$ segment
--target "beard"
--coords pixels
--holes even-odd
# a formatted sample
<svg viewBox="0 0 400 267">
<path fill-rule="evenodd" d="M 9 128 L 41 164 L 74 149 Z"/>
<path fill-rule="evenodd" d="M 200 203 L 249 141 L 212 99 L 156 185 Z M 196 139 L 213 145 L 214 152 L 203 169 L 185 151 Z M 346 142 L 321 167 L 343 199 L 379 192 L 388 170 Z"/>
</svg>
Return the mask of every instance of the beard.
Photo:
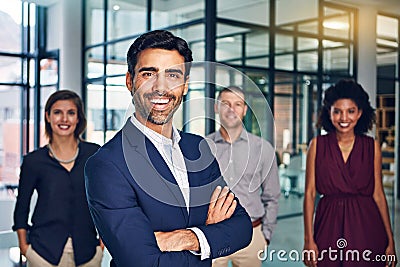
<svg viewBox="0 0 400 267">
<path fill-rule="evenodd" d="M 141 117 L 146 119 L 149 122 L 156 125 L 163 125 L 169 122 L 172 118 L 174 114 L 179 107 L 182 101 L 182 96 L 178 97 L 172 94 L 165 93 L 161 94 L 157 92 L 147 93 L 141 96 L 136 93 L 133 95 L 133 99 L 135 110 L 139 113 Z M 160 96 L 169 98 L 170 100 L 168 109 L 160 111 L 159 110 L 155 110 L 150 106 L 146 104 L 146 100 L 150 99 L 154 97 L 160 97 Z"/>
</svg>

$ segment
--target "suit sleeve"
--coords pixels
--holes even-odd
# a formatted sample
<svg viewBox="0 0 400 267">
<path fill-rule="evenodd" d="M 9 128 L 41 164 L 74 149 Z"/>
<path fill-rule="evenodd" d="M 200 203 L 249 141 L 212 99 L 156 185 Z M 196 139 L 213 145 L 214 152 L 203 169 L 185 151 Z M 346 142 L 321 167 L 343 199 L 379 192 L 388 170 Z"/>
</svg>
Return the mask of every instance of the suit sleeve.
<svg viewBox="0 0 400 267">
<path fill-rule="evenodd" d="M 125 177 L 115 164 L 97 157 L 92 158 L 87 161 L 85 169 L 85 179 L 88 204 L 95 224 L 98 229 L 100 235 L 115 262 L 116 266 L 158 266 L 162 267 L 177 266 L 187 266 L 196 265 L 191 261 L 200 261 L 199 257 L 192 254 L 188 251 L 176 252 L 161 252 L 158 246 L 152 229 L 149 221 L 143 212 L 137 200 L 135 192 L 127 177 Z"/>
<path fill-rule="evenodd" d="M 211 249 L 211 258 L 223 257 L 231 254 L 245 247 L 250 243 L 252 236 L 252 225 L 251 220 L 244 208 L 240 205 L 239 200 L 235 198 L 238 204 L 233 215 L 230 218 L 215 224 L 196 226 L 202 230 L 206 237 Z M 220 185 L 225 186 L 226 184 L 223 179 L 220 172 L 219 166 L 216 160 L 214 160 L 210 167 L 211 169 L 211 178 L 213 181 L 220 179 Z"/>
</svg>

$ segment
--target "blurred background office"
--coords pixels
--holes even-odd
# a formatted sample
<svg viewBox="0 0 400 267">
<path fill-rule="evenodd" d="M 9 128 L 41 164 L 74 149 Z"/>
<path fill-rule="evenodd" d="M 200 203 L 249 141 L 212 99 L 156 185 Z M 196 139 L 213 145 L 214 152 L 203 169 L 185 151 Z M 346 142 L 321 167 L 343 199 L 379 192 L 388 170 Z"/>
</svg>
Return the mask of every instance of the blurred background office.
<svg viewBox="0 0 400 267">
<path fill-rule="evenodd" d="M 371 133 L 381 142 L 383 153 L 383 177 L 397 243 L 399 248 L 400 184 L 398 180 L 399 128 L 400 4 L 398 0 L 124 0 L 0 0 L 0 265 L 6 267 L 19 262 L 15 233 L 11 233 L 12 217 L 22 156 L 45 143 L 43 110 L 45 101 L 52 92 L 63 88 L 75 90 L 84 100 L 88 122 L 85 139 L 103 145 L 124 124 L 131 97 L 125 86 L 126 51 L 132 41 L 146 30 L 167 29 L 187 40 L 193 52 L 194 60 L 217 62 L 224 66 L 211 72 L 200 64 L 194 64 L 192 73 L 213 83 L 192 83 L 184 104 L 175 117 L 175 124 L 185 131 L 205 135 L 219 128 L 212 104 L 204 99 L 214 98 L 221 85 L 235 84 L 245 89 L 252 109 L 245 118 L 245 125 L 248 130 L 274 143 L 281 162 L 280 168 L 282 193 L 277 229 L 269 249 L 302 250 L 302 201 L 304 185 L 304 155 L 309 140 L 320 132 L 314 126 L 324 90 L 341 78 L 355 79 L 367 90 L 377 111 L 378 124 Z M 255 116 L 266 112 L 265 99 L 274 117 L 274 122 L 267 116 Z M 276 259 L 263 264 L 270 266 L 280 266 Z M 294 266 L 301 266 L 301 262 L 289 261 Z"/>
</svg>

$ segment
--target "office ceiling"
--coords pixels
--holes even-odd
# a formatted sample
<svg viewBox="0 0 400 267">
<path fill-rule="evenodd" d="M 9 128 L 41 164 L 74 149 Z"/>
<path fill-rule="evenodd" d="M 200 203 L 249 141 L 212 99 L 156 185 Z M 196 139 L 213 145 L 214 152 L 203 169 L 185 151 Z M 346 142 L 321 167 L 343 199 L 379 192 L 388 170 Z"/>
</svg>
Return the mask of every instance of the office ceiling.
<svg viewBox="0 0 400 267">
<path fill-rule="evenodd" d="M 339 3 L 345 4 L 354 7 L 366 6 L 370 6 L 377 7 L 380 11 L 385 12 L 396 15 L 400 15 L 400 0 L 328 0 L 328 2 Z M 157 3 L 159 7 L 159 10 L 164 10 L 173 9 L 193 4 L 200 2 L 196 0 L 158 0 Z M 26 0 L 24 1 L 35 3 L 39 5 L 49 6 L 60 1 L 61 0 Z M 114 2 L 125 2 L 130 4 L 143 5 L 145 2 L 145 0 L 120 0 Z M 260 0 L 248 0 L 244 2 L 249 5 Z M 301 4 L 301 0 L 297 3 Z M 283 0 L 276 0 L 279 1 L 285 1 Z"/>
<path fill-rule="evenodd" d="M 400 1 L 398 0 L 332 0 L 327 2 L 341 3 L 354 7 L 362 7 L 369 6 L 377 8 L 380 12 L 385 12 L 396 15 L 400 15 Z"/>
</svg>

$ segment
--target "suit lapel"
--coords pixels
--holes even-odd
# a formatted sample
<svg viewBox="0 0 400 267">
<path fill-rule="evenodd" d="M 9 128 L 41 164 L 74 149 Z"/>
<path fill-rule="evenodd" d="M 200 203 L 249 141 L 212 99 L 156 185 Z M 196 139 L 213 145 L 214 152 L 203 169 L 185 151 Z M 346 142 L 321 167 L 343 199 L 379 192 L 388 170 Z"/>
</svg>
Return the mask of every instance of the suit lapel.
<svg viewBox="0 0 400 267">
<path fill-rule="evenodd" d="M 166 163 L 159 152 L 148 138 L 128 120 L 122 130 L 122 141 L 125 160 L 132 176 L 138 185 L 148 194 L 159 201 L 167 204 L 180 207 L 187 222 L 188 216 L 184 199 L 181 191 L 167 164 Z"/>
<path fill-rule="evenodd" d="M 209 202 L 212 194 L 217 185 L 224 187 L 226 184 L 219 172 L 219 168 L 209 148 L 208 143 L 203 139 L 202 141 L 181 132 L 180 148 L 184 156 L 190 187 L 190 210 L 189 217 L 190 223 L 200 220 L 205 221 L 207 217 L 199 218 L 199 216 L 207 216 L 207 212 L 203 211 L 208 209 Z M 201 210 L 201 212 L 195 211 L 197 210 Z"/>
</svg>

